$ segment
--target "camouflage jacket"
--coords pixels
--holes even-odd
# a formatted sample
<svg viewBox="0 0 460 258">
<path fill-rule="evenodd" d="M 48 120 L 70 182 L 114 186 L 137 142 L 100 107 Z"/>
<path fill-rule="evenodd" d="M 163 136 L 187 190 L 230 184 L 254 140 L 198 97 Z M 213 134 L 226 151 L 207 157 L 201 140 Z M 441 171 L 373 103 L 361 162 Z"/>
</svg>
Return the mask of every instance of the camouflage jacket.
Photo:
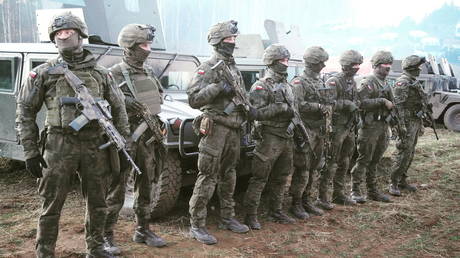
<svg viewBox="0 0 460 258">
<path fill-rule="evenodd" d="M 254 108 L 257 108 L 258 112 L 258 126 L 261 126 L 261 132 L 273 134 L 281 137 L 288 138 L 292 137 L 292 132 L 287 128 L 290 127 L 293 115 L 286 101 L 289 101 L 291 105 L 295 105 L 295 101 L 293 93 L 292 87 L 286 80 L 286 76 L 278 74 L 268 68 L 264 77 L 252 85 L 250 92 L 250 101 Z M 286 97 L 284 99 L 283 92 Z"/>
<path fill-rule="evenodd" d="M 364 124 L 370 124 L 376 121 L 384 121 L 389 114 L 389 110 L 385 107 L 385 99 L 392 101 L 394 100 L 390 99 L 391 94 L 387 91 L 391 90 L 388 84 L 388 81 L 379 79 L 374 73 L 370 75 L 366 76 L 362 79 L 358 88 L 358 95 L 360 102 L 360 107 Z"/>
<path fill-rule="evenodd" d="M 395 103 L 400 111 L 399 113 L 402 119 L 402 120 L 411 119 L 420 119 L 416 116 L 417 112 L 422 110 L 424 104 L 428 104 L 428 96 L 423 90 L 421 83 L 416 80 L 416 78 L 404 72 L 396 81 L 394 88 L 394 93 Z"/>
<path fill-rule="evenodd" d="M 233 59 L 234 58 L 227 58 L 216 52 L 214 52 L 213 56 L 208 60 L 202 63 L 197 69 L 194 76 L 191 81 L 187 90 L 189 104 L 192 108 L 199 109 L 206 114 L 215 118 L 215 121 L 220 121 L 224 125 L 229 125 L 232 127 L 239 127 L 246 119 L 243 107 L 237 106 L 228 116 L 224 111 L 227 106 L 231 103 L 233 96 L 226 95 L 223 91 L 223 84 L 227 83 L 224 78 L 221 71 L 217 71 L 210 69 L 221 60 L 223 60 L 231 72 L 235 80 L 237 87 L 241 87 L 245 93 L 245 88 L 241 73 L 237 68 Z"/>
<path fill-rule="evenodd" d="M 63 58 L 59 57 L 57 59 L 53 59 L 37 67 L 30 72 L 29 76 L 21 88 L 17 98 L 17 106 L 16 117 L 17 129 L 20 142 L 24 149 L 25 159 L 32 158 L 40 154 L 38 143 L 39 137 L 38 127 L 36 123 L 36 116 L 44 102 L 47 110 L 45 127 L 56 127 L 60 122 L 65 113 L 72 113 L 66 116 L 70 119 L 76 118 L 79 114 L 74 106 L 72 110 L 64 111 L 59 104 L 59 97 L 74 97 L 75 93 L 67 83 L 63 74 L 49 74 L 49 71 L 57 64 L 61 63 Z M 85 50 L 85 57 L 83 61 L 74 64 L 69 63 L 69 69 L 77 75 L 83 73 L 88 75 L 83 79 L 93 97 L 102 97 L 110 103 L 114 124 L 123 136 L 128 136 L 130 132 L 128 124 L 128 119 L 122 95 L 106 69 L 97 65 L 93 56 L 89 51 Z M 67 121 L 65 124 L 60 124 L 63 128 L 68 127 Z"/>
<path fill-rule="evenodd" d="M 296 100 L 297 105 L 303 121 L 306 127 L 311 128 L 322 128 L 325 124 L 325 117 L 323 112 L 320 107 L 323 101 L 319 91 L 320 88 L 325 88 L 324 82 L 319 78 L 319 74 L 306 69 L 303 74 L 294 78 L 291 82 Z"/>
<path fill-rule="evenodd" d="M 333 125 L 340 125 L 351 126 L 357 123 L 357 110 L 351 111 L 356 108 L 360 106 L 359 105 L 356 83 L 353 78 L 348 78 L 341 72 L 329 78 L 326 82 L 327 87 L 336 89 L 336 104 L 334 108 L 334 112 L 332 117 Z"/>
</svg>

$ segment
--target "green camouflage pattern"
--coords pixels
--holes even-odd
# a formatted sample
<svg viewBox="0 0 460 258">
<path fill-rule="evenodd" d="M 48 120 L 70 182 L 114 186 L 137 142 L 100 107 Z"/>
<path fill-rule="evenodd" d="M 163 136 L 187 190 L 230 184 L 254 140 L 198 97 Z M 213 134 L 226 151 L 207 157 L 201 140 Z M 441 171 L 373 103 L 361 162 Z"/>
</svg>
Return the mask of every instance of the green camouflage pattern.
<svg viewBox="0 0 460 258">
<path fill-rule="evenodd" d="M 124 26 L 120 32 L 118 36 L 118 43 L 121 47 L 126 48 L 131 48 L 137 44 L 144 43 L 150 43 L 153 41 L 155 29 L 152 25 L 137 24 L 129 24 Z"/>
<path fill-rule="evenodd" d="M 214 46 L 215 45 L 219 44 L 222 40 L 228 37 L 235 36 L 237 36 L 239 33 L 237 26 L 237 21 L 232 20 L 224 22 L 218 23 L 210 27 L 207 38 L 209 44 Z"/>
<path fill-rule="evenodd" d="M 392 64 L 394 59 L 391 53 L 392 52 L 386 51 L 381 50 L 379 51 L 378 51 L 373 55 L 371 59 L 371 63 L 374 68 L 378 66 L 380 64 Z"/>
<path fill-rule="evenodd" d="M 413 159 L 417 142 L 417 140 L 423 125 L 421 118 L 417 117 L 417 112 L 421 111 L 423 107 L 423 102 L 427 102 L 428 98 L 422 87 L 421 83 L 416 80 L 416 78 L 405 72 L 396 80 L 394 87 L 394 93 L 395 103 L 399 109 L 400 119 L 406 130 L 406 135 L 398 137 L 400 138 L 396 146 L 397 148 L 397 152 L 395 156 L 395 163 L 392 169 L 391 181 L 397 185 L 401 180 L 407 178 L 407 171 Z"/>
<path fill-rule="evenodd" d="M 353 64 L 362 64 L 363 62 L 363 57 L 358 51 L 354 50 L 348 50 L 344 52 L 343 52 L 340 57 L 339 62 L 342 66 L 349 66 Z"/>
<path fill-rule="evenodd" d="M 268 187 L 270 195 L 270 210 L 274 211 L 281 210 L 287 179 L 291 172 L 293 163 L 293 133 L 288 129 L 291 124 L 292 114 L 281 92 L 283 90 L 288 102 L 294 103 L 294 96 L 290 84 L 287 83 L 285 75 L 277 74 L 269 68 L 264 77 L 252 85 L 250 92 L 250 100 L 252 105 L 258 110 L 257 133 L 256 138 L 258 138 L 254 152 L 254 157 L 252 165 L 252 173 L 244 200 L 244 204 L 248 215 L 256 215 L 260 202 L 261 195 L 270 177 L 271 183 Z"/>
<path fill-rule="evenodd" d="M 307 63 L 316 64 L 321 62 L 325 62 L 329 59 L 329 55 L 328 54 L 322 47 L 318 46 L 313 46 L 308 48 L 307 48 L 303 56 L 304 62 Z"/>
<path fill-rule="evenodd" d="M 287 48 L 284 46 L 280 44 L 272 44 L 265 50 L 262 58 L 265 65 L 270 65 L 274 63 L 274 61 L 279 60 L 286 58 L 290 59 L 290 54 Z"/>
<path fill-rule="evenodd" d="M 109 166 L 109 151 L 97 149 L 106 141 L 96 122 L 91 122 L 78 132 L 73 131 L 64 121 L 69 121 L 77 117 L 76 107 L 63 106 L 57 105 L 60 97 L 72 97 L 76 95 L 65 80 L 63 74 L 50 74 L 53 66 L 62 61 L 60 57 L 56 60 L 51 60 L 33 70 L 21 88 L 17 100 L 17 126 L 18 134 L 26 159 L 32 158 L 41 154 L 38 143 L 38 128 L 35 121 L 37 115 L 44 102 L 48 111 L 46 117 L 47 138 L 45 144 L 44 158 L 49 168 L 43 170 L 43 176 L 40 180 L 39 192 L 43 202 L 42 209 L 39 219 L 37 234 L 37 257 L 49 257 L 53 255 L 58 232 L 60 214 L 67 194 L 70 190 L 70 181 L 77 171 L 82 183 L 82 192 L 88 207 L 85 225 L 87 247 L 88 251 L 94 250 L 102 244 L 102 235 L 106 217 L 106 207 L 105 198 L 107 178 L 111 176 Z M 93 97 L 101 97 L 107 100 L 111 106 L 114 124 L 123 136 L 129 136 L 128 120 L 121 94 L 106 70 L 96 65 L 95 59 L 90 52 L 86 50 L 83 60 L 76 63 L 69 63 L 69 69 L 77 75 L 91 75 L 82 78 Z"/>
<path fill-rule="evenodd" d="M 369 191 L 376 191 L 376 170 L 384 153 L 388 146 L 389 138 L 388 131 L 389 127 L 385 120 L 389 114 L 389 110 L 385 106 L 385 101 L 390 95 L 386 92 L 391 89 L 388 84 L 387 80 L 382 80 L 374 74 L 371 74 L 362 79 L 358 91 L 359 100 L 360 100 L 361 115 L 363 123 L 363 127 L 359 129 L 358 133 L 357 146 L 359 156 L 358 157 L 355 165 L 351 171 L 352 179 L 352 191 L 360 193 L 360 186 L 363 180 L 363 176 L 366 176 L 367 187 Z"/>
<path fill-rule="evenodd" d="M 190 106 L 194 108 L 198 108 L 203 111 L 203 115 L 210 119 L 211 129 L 209 133 L 201 137 L 199 147 L 198 168 L 199 172 L 189 204 L 190 222 L 193 227 L 205 227 L 207 214 L 207 205 L 212 196 L 217 184 L 217 190 L 220 202 L 220 213 L 222 218 L 231 218 L 235 216 L 233 195 L 236 182 L 236 167 L 239 161 L 240 155 L 240 130 L 241 126 L 246 120 L 246 116 L 243 108 L 239 105 L 228 115 L 224 113 L 224 109 L 231 103 L 232 96 L 225 95 L 223 91 L 224 77 L 221 72 L 210 69 L 222 59 L 228 67 L 236 82 L 236 86 L 241 88 L 244 92 L 244 84 L 241 74 L 235 65 L 233 58 L 227 58 L 215 51 L 213 56 L 198 67 L 187 90 L 188 98 Z"/>
<path fill-rule="evenodd" d="M 412 55 L 407 57 L 402 61 L 402 69 L 405 70 L 416 69 L 422 64 L 426 62 L 425 58 L 416 55 Z"/>
<path fill-rule="evenodd" d="M 70 12 L 64 12 L 59 14 L 58 14 L 53 17 L 48 27 L 48 32 L 50 39 L 50 40 L 54 42 L 54 37 L 56 32 L 60 30 L 67 29 L 74 29 L 78 31 L 82 38 L 88 38 L 88 30 L 87 26 L 79 17 L 74 15 Z"/>
</svg>

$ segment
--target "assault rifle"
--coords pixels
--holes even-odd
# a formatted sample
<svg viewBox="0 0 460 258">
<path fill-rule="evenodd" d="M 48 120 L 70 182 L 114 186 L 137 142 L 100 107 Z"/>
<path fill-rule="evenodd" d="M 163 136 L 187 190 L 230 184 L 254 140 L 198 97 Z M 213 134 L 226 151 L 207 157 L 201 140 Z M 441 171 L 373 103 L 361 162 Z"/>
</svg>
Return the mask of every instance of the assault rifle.
<svg viewBox="0 0 460 258">
<path fill-rule="evenodd" d="M 145 142 L 148 145 L 155 141 L 160 143 L 160 153 L 165 154 L 166 152 L 166 148 L 162 143 L 163 137 L 166 133 L 165 127 L 161 124 L 159 120 L 155 119 L 150 110 L 144 103 L 143 105 L 144 109 L 139 115 L 143 121 L 139 125 L 134 131 L 132 135 L 133 142 L 137 142 L 141 135 L 148 129 L 150 129 L 153 135 L 152 137 Z"/>
<path fill-rule="evenodd" d="M 108 102 L 104 100 L 96 101 L 91 95 L 82 80 L 76 76 L 73 72 L 68 69 L 67 64 L 64 63 L 54 67 L 51 73 L 58 74 L 64 74 L 66 80 L 74 91 L 79 102 L 79 106 L 82 114 L 72 121 L 69 125 L 71 127 L 76 131 L 80 130 L 91 121 L 96 120 L 103 131 L 110 141 L 98 147 L 102 150 L 113 144 L 118 151 L 122 151 L 126 158 L 131 164 L 135 171 L 139 174 L 141 174 L 140 170 L 126 150 L 127 148 L 126 139 L 120 134 L 111 121 L 112 117 L 108 107 Z M 61 103 L 67 101 L 64 99 L 60 99 Z"/>
<path fill-rule="evenodd" d="M 296 145 L 300 148 L 301 148 L 306 144 L 308 144 L 309 151 L 314 154 L 313 150 L 313 146 L 311 144 L 310 137 L 306 128 L 296 107 L 288 100 L 284 89 L 280 87 L 275 87 L 275 91 L 280 91 L 285 102 L 292 111 L 294 115 L 292 119 L 292 123 L 294 126 L 294 135 L 296 141 Z"/>
<path fill-rule="evenodd" d="M 399 139 L 402 141 L 404 140 L 405 134 L 402 129 L 402 123 L 400 119 L 399 110 L 399 109 L 395 103 L 395 99 L 393 93 L 393 92 L 390 86 L 387 86 L 387 92 L 388 100 L 389 100 L 393 103 L 393 107 L 388 115 L 385 119 L 385 123 L 386 121 L 392 128 L 396 128 L 396 130 L 398 134 Z"/>
<path fill-rule="evenodd" d="M 216 71 L 221 71 L 222 75 L 223 75 L 226 82 L 234 89 L 235 95 L 232 99 L 232 102 L 226 107 L 224 111 L 226 114 L 230 114 L 234 109 L 237 106 L 242 105 L 246 111 L 247 112 L 248 112 L 251 105 L 246 94 L 246 92 L 243 92 L 242 88 L 238 85 L 233 76 L 230 70 L 223 60 L 220 60 L 210 69 Z"/>
<path fill-rule="evenodd" d="M 416 87 L 417 92 L 419 96 L 422 101 L 422 109 L 418 112 L 417 112 L 416 116 L 420 118 L 424 121 L 426 121 L 433 130 L 434 133 L 437 140 L 439 140 L 438 134 L 437 134 L 435 122 L 432 115 L 433 111 L 432 110 L 432 104 L 429 104 L 428 101 L 427 97 L 423 90 L 419 86 L 415 86 L 417 85 L 417 80 L 415 83 L 410 86 L 412 87 Z"/>
</svg>

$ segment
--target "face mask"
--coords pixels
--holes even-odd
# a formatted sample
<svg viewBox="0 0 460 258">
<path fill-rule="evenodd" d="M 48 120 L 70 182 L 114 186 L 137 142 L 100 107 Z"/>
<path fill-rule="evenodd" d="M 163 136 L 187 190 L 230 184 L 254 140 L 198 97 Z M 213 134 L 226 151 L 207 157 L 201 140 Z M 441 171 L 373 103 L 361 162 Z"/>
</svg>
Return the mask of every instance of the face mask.
<svg viewBox="0 0 460 258">
<path fill-rule="evenodd" d="M 279 62 L 280 61 L 276 61 L 275 63 L 270 66 L 271 69 L 277 73 L 282 74 L 287 74 L 287 70 L 288 66 Z"/>
<path fill-rule="evenodd" d="M 60 39 L 56 37 L 55 39 L 55 43 L 58 49 L 59 53 L 66 56 L 70 56 L 74 54 L 79 53 L 82 51 L 82 40 L 79 35 L 78 33 L 74 33 L 69 37 L 65 39 Z"/>
<path fill-rule="evenodd" d="M 320 73 L 320 72 L 325 66 L 324 62 L 320 62 L 315 64 L 310 63 L 309 62 L 306 66 L 312 71 L 316 73 Z"/>
<path fill-rule="evenodd" d="M 412 76 L 414 77 L 418 77 L 420 75 L 421 69 L 419 68 L 413 68 L 415 69 L 407 70 L 406 69 L 407 73 L 408 73 Z"/>
<path fill-rule="evenodd" d="M 126 59 L 128 63 L 135 66 L 141 67 L 144 65 L 143 64 L 148 57 L 151 52 L 152 51 L 142 49 L 137 45 L 132 48 L 126 49 L 125 51 Z"/>
<path fill-rule="evenodd" d="M 217 45 L 216 50 L 219 53 L 227 57 L 228 57 L 232 56 L 234 51 L 235 45 L 235 43 L 221 42 L 221 43 Z"/>
</svg>

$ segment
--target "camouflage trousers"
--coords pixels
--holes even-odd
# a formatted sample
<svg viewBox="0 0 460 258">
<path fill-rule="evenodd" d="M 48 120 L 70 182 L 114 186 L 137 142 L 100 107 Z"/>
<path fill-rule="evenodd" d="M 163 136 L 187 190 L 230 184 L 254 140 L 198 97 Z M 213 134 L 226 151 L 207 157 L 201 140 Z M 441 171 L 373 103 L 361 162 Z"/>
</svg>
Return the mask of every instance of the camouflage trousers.
<svg viewBox="0 0 460 258">
<path fill-rule="evenodd" d="M 293 163 L 293 142 L 292 138 L 288 138 L 288 139 L 265 133 L 261 141 L 257 143 L 254 152 L 254 156 L 252 164 L 252 173 L 244 200 L 244 204 L 248 215 L 256 215 L 260 204 L 261 194 L 270 178 L 270 184 L 267 188 L 269 189 L 269 209 L 273 211 L 281 210 L 287 181 L 292 169 Z"/>
<path fill-rule="evenodd" d="M 327 191 L 331 178 L 333 179 L 334 196 L 343 195 L 345 180 L 345 176 L 349 168 L 351 157 L 353 154 L 355 147 L 355 133 L 343 125 L 339 126 L 335 126 L 330 138 L 328 139 L 329 145 L 326 151 L 326 163 L 324 168 L 322 169 L 321 174 L 319 188 L 319 198 L 323 200 L 327 197 Z"/>
<path fill-rule="evenodd" d="M 394 165 L 392 169 L 392 173 L 391 178 L 392 184 L 396 184 L 396 185 L 407 178 L 407 171 L 411 164 L 415 153 L 415 149 L 420 131 L 422 128 L 422 121 L 419 119 L 409 119 L 405 124 L 407 132 L 402 141 L 400 139 L 396 145 L 397 151 Z"/>
<path fill-rule="evenodd" d="M 388 146 L 389 140 L 388 125 L 383 121 L 375 121 L 371 124 L 367 124 L 359 130 L 358 134 L 357 147 L 359 156 L 358 157 L 355 165 L 351 171 L 352 185 L 352 191 L 360 193 L 360 186 L 363 180 L 363 176 L 365 175 L 368 190 L 372 191 L 376 191 L 376 173 L 377 167 L 382 157 Z"/>
<path fill-rule="evenodd" d="M 240 129 L 231 128 L 214 122 L 211 134 L 202 137 L 199 144 L 198 168 L 199 172 L 189 204 L 190 222 L 193 227 L 205 227 L 207 214 L 207 205 L 213 194 L 217 184 L 217 191 L 220 203 L 220 214 L 222 218 L 230 218 L 235 216 L 233 195 L 236 183 L 236 167 L 239 161 L 240 155 Z"/>
<path fill-rule="evenodd" d="M 105 150 L 100 150 L 97 148 L 105 142 L 103 138 L 96 132 L 88 130 L 84 130 L 74 134 L 66 134 L 50 131 L 46 139 L 44 158 L 48 166 L 43 172 L 43 176 L 40 180 L 38 191 L 43 201 L 41 213 L 38 222 L 36 252 L 38 257 L 54 257 L 54 251 L 59 229 L 59 221 L 62 209 L 68 193 L 72 188 L 72 179 L 77 171 L 81 182 L 81 191 L 86 202 L 85 237 L 88 251 L 94 250 L 103 244 L 102 236 L 106 217 L 106 207 L 105 197 L 107 177 L 110 175 L 109 160 L 109 153 Z"/>
<path fill-rule="evenodd" d="M 323 157 L 325 140 L 323 135 L 320 134 L 320 128 L 316 128 L 313 130 L 309 130 L 310 142 L 313 149 L 313 153 L 307 144 L 300 150 L 296 148 L 294 152 L 294 170 L 291 183 L 290 192 L 293 198 L 299 200 L 303 197 L 304 201 L 312 201 L 312 188 L 315 183 L 316 186 L 318 170 L 320 167 Z"/>
<path fill-rule="evenodd" d="M 161 166 L 161 162 L 159 162 L 158 144 L 154 143 L 147 145 L 146 142 L 152 135 L 149 129 L 140 138 L 138 142 L 134 144 L 131 153 L 132 157 L 136 164 L 142 172 L 140 175 L 133 171 L 134 183 L 134 210 L 136 217 L 136 221 L 138 225 L 146 225 L 149 223 L 151 211 L 150 207 L 151 203 L 151 196 L 152 186 L 158 177 L 158 166 Z M 125 199 L 126 184 L 132 166 L 128 165 L 123 169 L 118 177 L 113 177 L 109 187 L 106 202 L 107 200 L 108 211 L 105 231 L 107 235 L 113 234 L 113 230 L 118 218 Z M 120 159 L 125 159 L 125 157 L 120 157 Z"/>
</svg>

